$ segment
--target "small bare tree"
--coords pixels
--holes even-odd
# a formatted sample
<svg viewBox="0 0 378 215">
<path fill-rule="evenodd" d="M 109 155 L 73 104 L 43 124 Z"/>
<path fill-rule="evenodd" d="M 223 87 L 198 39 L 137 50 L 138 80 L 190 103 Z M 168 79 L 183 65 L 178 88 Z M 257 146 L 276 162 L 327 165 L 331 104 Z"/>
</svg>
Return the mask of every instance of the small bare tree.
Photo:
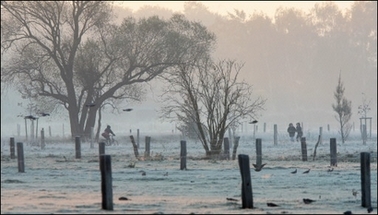
<svg viewBox="0 0 378 215">
<path fill-rule="evenodd" d="M 334 93 L 334 97 L 336 101 L 336 104 L 332 104 L 333 110 L 338 114 L 334 116 L 339 123 L 340 127 L 339 133 L 341 134 L 342 143 L 345 143 L 345 141 L 348 137 L 350 133 L 352 125 L 349 122 L 351 118 L 352 114 L 352 110 L 351 101 L 347 100 L 344 95 L 345 87 L 344 89 L 343 83 L 341 80 L 341 75 L 339 75 L 338 86 L 337 84 L 336 90 Z"/>
<path fill-rule="evenodd" d="M 194 125 L 196 133 L 206 152 L 206 157 L 217 158 L 221 152 L 223 139 L 226 131 L 231 125 L 236 125 L 240 124 L 241 119 L 247 118 L 251 119 L 256 118 L 258 111 L 262 110 L 266 100 L 260 97 L 253 99 L 251 86 L 244 82 L 238 82 L 238 76 L 243 66 L 232 60 L 223 60 L 216 63 L 207 58 L 199 60 L 194 64 L 187 64 L 178 66 L 178 70 L 171 74 L 167 80 L 170 84 L 163 95 L 165 105 L 162 110 L 164 116 L 171 116 L 170 113 L 176 113 L 173 117 L 179 121 L 182 125 L 189 124 Z"/>
</svg>

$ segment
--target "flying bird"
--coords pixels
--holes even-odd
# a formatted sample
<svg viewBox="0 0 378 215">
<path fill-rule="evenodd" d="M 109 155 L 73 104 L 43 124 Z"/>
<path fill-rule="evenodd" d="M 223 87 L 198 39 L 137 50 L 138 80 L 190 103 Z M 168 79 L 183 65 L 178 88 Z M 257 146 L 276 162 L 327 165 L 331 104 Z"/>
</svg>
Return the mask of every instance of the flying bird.
<svg viewBox="0 0 378 215">
<path fill-rule="evenodd" d="M 93 103 L 89 103 L 91 104 L 87 104 L 84 106 L 89 107 L 93 107 L 97 104 Z"/>
<path fill-rule="evenodd" d="M 267 163 L 263 164 L 260 166 L 255 165 L 257 164 L 252 164 L 254 167 L 256 172 L 258 172 L 262 170 L 262 169 Z"/>
<path fill-rule="evenodd" d="M 304 170 L 303 174 L 306 174 L 310 172 L 310 169 L 309 169 L 305 171 Z"/>
<path fill-rule="evenodd" d="M 267 206 L 270 207 L 277 207 L 278 205 L 274 203 L 267 203 Z"/>
<path fill-rule="evenodd" d="M 333 167 L 332 169 L 328 169 L 327 172 L 331 172 L 335 169 Z"/>
<path fill-rule="evenodd" d="M 295 169 L 295 170 L 290 173 L 294 174 L 297 173 L 297 169 Z"/>
<path fill-rule="evenodd" d="M 132 108 L 126 108 L 128 109 L 123 109 L 123 111 L 128 111 L 126 112 L 132 111 Z"/>
<path fill-rule="evenodd" d="M 316 201 L 316 200 L 309 199 L 307 198 L 303 198 L 303 201 L 305 204 L 309 204 Z"/>
</svg>

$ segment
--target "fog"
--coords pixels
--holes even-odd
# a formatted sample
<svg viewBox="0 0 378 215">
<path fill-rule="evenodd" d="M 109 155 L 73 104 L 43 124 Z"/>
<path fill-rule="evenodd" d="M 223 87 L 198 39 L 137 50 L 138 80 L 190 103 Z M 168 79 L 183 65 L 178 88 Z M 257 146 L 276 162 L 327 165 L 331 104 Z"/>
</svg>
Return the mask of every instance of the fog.
<svg viewBox="0 0 378 215">
<path fill-rule="evenodd" d="M 364 27 L 368 30 L 371 23 L 375 28 L 368 37 L 360 37 L 367 40 L 354 43 L 366 43 L 370 48 L 366 51 L 362 51 L 356 47 L 352 48 L 347 46 L 345 42 L 355 38 L 341 33 L 345 31 L 328 32 L 329 36 L 319 37 L 314 38 L 313 29 L 305 27 L 301 23 L 301 17 L 306 17 L 309 12 L 300 10 L 295 17 L 288 8 L 287 13 L 276 12 L 275 23 L 269 23 L 270 19 L 260 14 L 247 14 L 244 18 L 234 13 L 233 16 L 215 14 L 202 5 L 194 3 L 193 7 L 184 9 L 185 15 L 190 19 L 202 22 L 208 29 L 217 35 L 217 46 L 214 52 L 214 58 L 218 59 L 228 58 L 237 60 L 245 63 L 240 78 L 253 86 L 253 96 L 262 96 L 267 99 L 265 110 L 261 112 L 258 118 L 260 129 L 265 122 L 269 130 L 277 123 L 279 131 L 284 132 L 289 123 L 302 122 L 305 131 L 316 131 L 321 127 L 325 128 L 329 125 L 332 130 L 338 130 L 338 123 L 331 105 L 336 102 L 333 96 L 340 74 L 345 88 L 345 97 L 352 102 L 352 122 L 355 129 L 359 129 L 361 116 L 358 112 L 358 106 L 363 104 L 364 97 L 370 102 L 368 116 L 372 118 L 372 129 L 376 134 L 377 126 L 377 75 L 376 34 L 377 12 L 375 3 L 375 12 L 369 21 Z M 129 112 L 112 113 L 110 110 L 103 114 L 102 126 L 108 124 L 112 125 L 114 133 L 126 133 L 138 129 L 151 132 L 175 132 L 175 123 L 159 119 L 159 110 L 161 106 L 160 94 L 165 85 L 161 81 L 155 80 L 150 83 L 145 100 L 139 103 L 121 104 L 134 110 Z M 24 135 L 24 119 L 19 114 L 25 115 L 29 114 L 26 109 L 29 100 L 23 100 L 17 90 L 12 88 L 6 88 L 2 86 L 1 103 L 1 137 L 13 136 L 17 134 L 17 124 L 21 125 L 21 135 Z M 66 112 L 53 115 L 39 119 L 39 128 L 46 128 L 50 125 L 54 134 L 61 136 L 64 128 L 64 134 L 69 135 L 69 121 Z M 167 9 L 150 7 L 145 7 L 133 12 L 127 9 L 117 8 L 118 22 L 129 15 L 137 17 L 148 16 L 155 14 L 168 18 L 174 12 Z M 252 126 L 248 124 L 247 118 L 240 131 L 252 130 Z M 291 32 L 285 34 L 273 33 L 273 29 Z M 366 14 L 359 14 L 355 11 L 354 16 L 360 15 L 362 20 L 367 19 Z M 301 28 L 290 28 L 293 26 L 301 26 Z M 341 26 L 331 26 L 336 29 Z"/>
</svg>

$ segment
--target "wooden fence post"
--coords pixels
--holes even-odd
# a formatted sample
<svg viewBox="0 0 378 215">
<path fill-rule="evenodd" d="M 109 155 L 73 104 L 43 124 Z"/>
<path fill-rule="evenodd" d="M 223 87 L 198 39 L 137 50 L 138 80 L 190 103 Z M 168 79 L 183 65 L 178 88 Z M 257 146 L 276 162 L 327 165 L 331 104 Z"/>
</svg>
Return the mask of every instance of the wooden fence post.
<svg viewBox="0 0 378 215">
<path fill-rule="evenodd" d="M 102 201 L 102 209 L 107 210 L 113 210 L 113 199 L 112 180 L 111 161 L 111 157 L 112 156 L 103 154 L 104 155 L 100 155 L 100 161 L 101 177 L 101 181 Z"/>
<path fill-rule="evenodd" d="M 362 124 L 362 135 L 363 145 L 366 145 L 367 135 L 367 131 L 365 123 L 363 126 Z"/>
<path fill-rule="evenodd" d="M 370 163 L 370 153 L 368 152 L 361 152 L 360 155 L 361 183 L 361 206 L 367 208 L 367 207 L 371 207 L 371 189 Z"/>
<path fill-rule="evenodd" d="M 322 146 L 322 136 L 323 138 L 322 133 L 322 129 L 323 131 L 322 127 L 319 127 L 320 143 Z"/>
<path fill-rule="evenodd" d="M 236 158 L 237 146 L 238 148 L 240 136 L 236 136 L 238 137 L 235 137 L 234 141 L 234 145 L 233 150 L 232 160 L 235 160 Z"/>
<path fill-rule="evenodd" d="M 150 142 L 151 138 L 150 136 L 146 136 L 145 139 L 145 155 L 143 155 L 147 158 L 151 157 L 150 156 Z"/>
<path fill-rule="evenodd" d="M 45 147 L 45 139 L 44 132 L 44 128 L 42 128 L 41 131 L 41 149 L 44 149 Z"/>
<path fill-rule="evenodd" d="M 302 157 L 302 161 L 307 161 L 307 150 L 306 139 L 307 138 L 303 137 L 301 139 L 301 145 Z"/>
<path fill-rule="evenodd" d="M 132 143 L 134 151 L 135 157 L 139 160 L 138 146 L 137 145 L 135 142 L 133 135 L 130 135 L 130 139 Z"/>
<path fill-rule="evenodd" d="M 186 148 L 186 142 L 185 140 L 181 140 L 180 143 L 181 147 L 180 156 L 180 170 L 185 170 L 187 169 L 186 164 L 187 151 Z"/>
<path fill-rule="evenodd" d="M 274 145 L 277 145 L 277 124 L 274 124 Z"/>
<path fill-rule="evenodd" d="M 75 149 L 76 159 L 81 159 L 81 147 L 80 138 L 81 137 L 77 136 L 75 138 Z"/>
<path fill-rule="evenodd" d="M 102 155 L 106 154 L 105 153 L 105 142 L 99 142 L 99 160 L 100 162 L 101 156 Z M 101 172 L 101 163 L 99 162 L 99 167 Z"/>
<path fill-rule="evenodd" d="M 330 138 L 330 154 L 331 160 L 330 165 L 333 166 L 337 166 L 337 151 L 336 138 Z"/>
<path fill-rule="evenodd" d="M 228 160 L 230 159 L 230 152 L 229 147 L 230 149 L 229 144 L 229 138 L 225 137 L 223 142 L 224 144 L 224 155 L 223 157 Z"/>
<path fill-rule="evenodd" d="M 23 172 L 21 173 L 25 172 L 24 159 L 23 143 L 21 142 L 17 142 L 17 151 L 18 167 L 18 172 Z"/>
<path fill-rule="evenodd" d="M 242 196 L 241 194 L 242 200 L 242 208 L 253 208 L 253 202 L 252 187 L 252 183 L 250 174 L 250 170 L 249 159 L 248 155 L 240 154 L 238 156 L 238 160 L 241 174 L 242 182 L 241 190 Z"/>
<path fill-rule="evenodd" d="M 261 138 L 257 138 L 256 141 L 256 165 L 258 168 L 261 167 L 262 163 L 262 146 L 261 142 L 262 144 Z"/>
<path fill-rule="evenodd" d="M 11 159 L 15 159 L 15 141 L 14 137 L 11 137 L 10 140 L 10 157 Z"/>
</svg>

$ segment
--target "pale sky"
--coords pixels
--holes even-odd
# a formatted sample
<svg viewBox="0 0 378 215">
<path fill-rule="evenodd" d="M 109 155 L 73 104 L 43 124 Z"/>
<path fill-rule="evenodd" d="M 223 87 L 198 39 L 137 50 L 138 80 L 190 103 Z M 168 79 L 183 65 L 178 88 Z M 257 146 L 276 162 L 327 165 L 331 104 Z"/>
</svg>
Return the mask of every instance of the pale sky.
<svg viewBox="0 0 378 215">
<path fill-rule="evenodd" d="M 243 10 L 247 15 L 251 15 L 254 11 L 258 12 L 262 12 L 273 18 L 276 10 L 280 6 L 288 8 L 294 7 L 302 10 L 307 12 L 317 3 L 323 2 L 321 1 L 196 1 L 200 2 L 208 8 L 212 12 L 216 12 L 222 15 L 227 15 L 227 11 L 233 13 L 234 9 Z M 130 8 L 134 10 L 134 12 L 144 5 L 158 6 L 176 11 L 182 12 L 184 8 L 184 3 L 188 1 L 117 1 L 116 4 L 124 6 Z M 346 8 L 350 8 L 354 1 L 334 1 L 337 6 L 344 12 Z"/>
</svg>

